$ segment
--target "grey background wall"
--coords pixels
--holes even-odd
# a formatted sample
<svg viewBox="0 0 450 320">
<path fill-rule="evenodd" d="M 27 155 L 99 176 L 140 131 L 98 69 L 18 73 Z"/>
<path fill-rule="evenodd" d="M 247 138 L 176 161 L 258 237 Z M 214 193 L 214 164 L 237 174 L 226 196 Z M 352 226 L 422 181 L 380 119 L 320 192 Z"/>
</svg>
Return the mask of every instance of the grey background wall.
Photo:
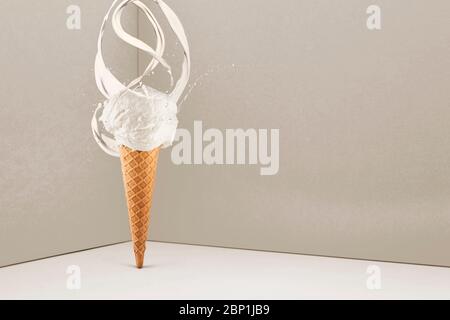
<svg viewBox="0 0 450 320">
<path fill-rule="evenodd" d="M 277 2 L 253 0 L 237 1 L 167 1 L 179 14 L 187 29 L 192 51 L 194 79 L 214 68 L 223 71 L 211 73 L 200 81 L 183 107 L 181 126 L 192 130 L 194 120 L 202 120 L 205 128 L 233 128 L 280 129 L 280 170 L 277 176 L 260 177 L 258 166 L 176 166 L 170 162 L 170 151 L 164 152 L 161 160 L 151 235 L 156 240 L 312 254 L 443 265 L 450 265 L 450 253 L 447 249 L 450 239 L 450 92 L 450 3 L 446 1 L 403 0 L 395 1 L 282 0 Z M 382 31 L 369 31 L 366 27 L 366 8 L 377 3 L 382 9 Z"/>
<path fill-rule="evenodd" d="M 173 165 L 170 150 L 162 152 L 152 216 L 151 236 L 153 240 L 301 253 L 443 265 L 450 265 L 449 240 L 450 203 L 449 84 L 450 77 L 449 28 L 450 2 L 441 0 L 430 3 L 424 0 L 375 1 L 285 0 L 277 2 L 250 0 L 240 1 L 166 0 L 183 21 L 191 44 L 193 63 L 193 80 L 200 79 L 183 107 L 180 126 L 192 130 L 194 120 L 202 120 L 205 128 L 280 129 L 280 172 L 274 176 L 259 176 L 259 166 L 239 166 Z M 24 4 L 9 0 L 0 2 L 0 42 L 7 45 L 0 52 L 1 70 L 0 164 L 0 265 L 8 264 L 126 240 L 129 236 L 118 161 L 103 154 L 92 139 L 89 124 L 94 107 L 101 99 L 95 86 L 92 67 L 99 24 L 111 1 L 76 1 L 82 9 L 82 31 L 70 31 L 65 27 L 66 9 L 72 1 L 48 0 Z M 106 44 L 109 50 L 108 60 L 125 81 L 135 74 L 138 63 L 136 53 L 114 41 L 112 35 Z M 382 7 L 382 31 L 369 31 L 366 27 L 366 8 L 374 2 Z M 141 36 L 151 39 L 143 22 L 139 27 Z M 166 80 L 156 77 L 154 84 L 161 88 Z M 139 56 L 139 66 L 144 66 L 147 57 Z"/>
<path fill-rule="evenodd" d="M 120 166 L 116 160 L 104 155 L 92 139 L 90 123 L 94 108 L 102 98 L 97 92 L 93 72 L 97 36 L 101 21 L 111 2 L 107 0 L 89 0 L 73 1 L 61 0 L 27 1 L 1 0 L 0 5 L 0 82 L 0 147 L 2 151 L 0 157 L 0 266 L 126 240 L 128 236 L 126 209 L 122 196 L 123 190 L 120 184 Z M 115 71 L 125 80 L 136 74 L 137 57 L 135 52 L 120 44 L 109 35 L 105 42 L 108 62 L 112 64 Z M 82 21 L 81 30 L 67 30 L 67 7 L 75 3 L 81 7 Z M 137 30 L 136 19 L 128 19 L 135 22 L 129 25 L 130 30 Z M 136 11 L 128 14 L 136 16 Z"/>
</svg>

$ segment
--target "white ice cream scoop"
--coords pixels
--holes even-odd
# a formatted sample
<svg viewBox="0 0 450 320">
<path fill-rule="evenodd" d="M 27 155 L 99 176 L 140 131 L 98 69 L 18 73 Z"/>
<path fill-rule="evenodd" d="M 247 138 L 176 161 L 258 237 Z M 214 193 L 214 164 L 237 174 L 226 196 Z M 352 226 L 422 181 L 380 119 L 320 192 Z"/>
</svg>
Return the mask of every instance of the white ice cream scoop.
<svg viewBox="0 0 450 320">
<path fill-rule="evenodd" d="M 133 150 L 142 151 L 148 151 L 160 147 L 165 148 L 172 144 L 178 124 L 177 115 L 178 109 L 177 105 L 188 83 L 190 74 L 190 58 L 189 47 L 183 26 L 174 12 L 161 0 L 152 0 L 159 7 L 165 16 L 172 30 L 177 37 L 184 51 L 184 58 L 180 77 L 170 93 L 166 94 L 142 84 L 143 79 L 147 76 L 159 65 L 165 68 L 173 81 L 171 68 L 164 58 L 165 46 L 166 41 L 163 30 L 152 12 L 143 2 L 136 0 L 115 0 L 104 18 L 101 28 L 98 41 L 98 50 L 95 63 L 95 73 L 97 86 L 106 99 L 96 110 L 92 122 L 92 129 L 97 142 L 104 151 L 113 156 L 119 157 L 119 148 L 123 145 Z M 104 32 L 111 13 L 112 27 L 119 38 L 130 45 L 149 54 L 152 58 L 142 75 L 132 81 L 126 86 L 121 83 L 106 66 L 103 58 L 102 47 Z M 130 4 L 137 6 L 144 14 L 154 29 L 156 40 L 156 48 L 154 49 L 139 39 L 125 32 L 121 23 L 123 9 Z"/>
</svg>

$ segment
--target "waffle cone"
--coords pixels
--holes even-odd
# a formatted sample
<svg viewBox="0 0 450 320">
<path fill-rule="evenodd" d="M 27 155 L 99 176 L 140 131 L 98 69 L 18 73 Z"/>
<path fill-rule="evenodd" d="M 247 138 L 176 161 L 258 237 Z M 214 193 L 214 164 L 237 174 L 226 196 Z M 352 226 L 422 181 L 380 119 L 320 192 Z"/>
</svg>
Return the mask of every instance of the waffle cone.
<svg viewBox="0 0 450 320">
<path fill-rule="evenodd" d="M 136 264 L 137 268 L 142 268 L 144 263 L 144 258 L 150 219 L 150 212 L 152 203 L 154 183 L 156 176 L 158 158 L 160 149 L 158 148 L 148 152 L 136 151 L 123 146 L 120 149 L 122 171 L 125 191 L 128 208 L 130 229 L 133 243 L 133 247 L 136 260 Z"/>
</svg>

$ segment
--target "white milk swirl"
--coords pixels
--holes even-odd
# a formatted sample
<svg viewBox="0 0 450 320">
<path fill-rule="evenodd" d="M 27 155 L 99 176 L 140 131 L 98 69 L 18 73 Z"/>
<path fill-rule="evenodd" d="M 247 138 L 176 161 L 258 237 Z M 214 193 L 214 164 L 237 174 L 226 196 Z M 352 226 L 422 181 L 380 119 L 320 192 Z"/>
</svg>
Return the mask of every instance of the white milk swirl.
<svg viewBox="0 0 450 320">
<path fill-rule="evenodd" d="M 134 150 L 145 151 L 150 151 L 158 147 L 167 147 L 172 144 L 178 124 L 177 115 L 178 110 L 177 106 L 190 78 L 190 56 L 189 47 L 183 26 L 177 16 L 168 5 L 161 0 L 152 0 L 163 12 L 172 30 L 179 40 L 184 52 L 184 57 L 180 79 L 173 85 L 172 69 L 163 57 L 165 50 L 166 42 L 163 30 L 152 12 L 141 0 L 115 0 L 103 20 L 98 40 L 98 50 L 95 62 L 95 75 L 98 88 L 107 100 L 98 106 L 92 120 L 92 128 L 95 139 L 101 148 L 110 155 L 118 157 L 120 145 L 124 145 Z M 113 29 L 119 38 L 128 44 L 149 54 L 152 58 L 142 75 L 132 81 L 126 87 L 117 79 L 106 66 L 103 58 L 102 47 L 104 33 L 110 14 Z M 125 7 L 131 4 L 137 6 L 145 15 L 154 29 L 156 40 L 156 48 L 154 49 L 142 41 L 124 31 L 121 22 L 122 13 Z M 144 77 L 151 73 L 159 65 L 163 66 L 170 76 L 172 89 L 171 93 L 166 94 L 142 84 Z"/>
</svg>

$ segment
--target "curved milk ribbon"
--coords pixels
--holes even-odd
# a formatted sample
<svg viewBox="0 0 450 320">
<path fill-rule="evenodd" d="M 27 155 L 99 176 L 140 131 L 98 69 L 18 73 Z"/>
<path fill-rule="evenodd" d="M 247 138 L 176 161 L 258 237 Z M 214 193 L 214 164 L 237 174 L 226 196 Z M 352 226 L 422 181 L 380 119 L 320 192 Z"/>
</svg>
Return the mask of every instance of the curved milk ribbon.
<svg viewBox="0 0 450 320">
<path fill-rule="evenodd" d="M 100 147 L 107 153 L 113 156 L 119 157 L 118 145 L 113 135 L 105 130 L 101 130 L 100 116 L 109 100 L 131 92 L 139 96 L 140 93 L 132 90 L 135 86 L 141 86 L 143 79 L 160 64 L 166 69 L 171 78 L 171 86 L 173 86 L 173 81 L 171 68 L 163 57 L 165 49 L 165 38 L 164 33 L 156 18 L 149 8 L 142 2 L 138 0 L 123 0 L 117 5 L 120 0 L 115 0 L 105 16 L 100 31 L 98 41 L 98 50 L 95 61 L 95 72 L 97 87 L 107 100 L 104 104 L 100 104 L 95 111 L 92 121 L 92 130 L 95 138 Z M 102 47 L 105 28 L 112 12 L 112 27 L 118 37 L 126 43 L 149 54 L 152 58 L 143 73 L 126 86 L 121 83 L 111 72 L 106 66 L 103 57 Z M 160 0 L 153 0 L 161 9 L 169 23 L 172 30 L 178 38 L 184 51 L 184 58 L 181 75 L 171 93 L 167 97 L 176 103 L 180 100 L 189 80 L 190 70 L 190 58 L 189 47 L 184 30 L 180 21 L 172 9 Z M 156 49 L 152 48 L 144 42 L 126 32 L 121 24 L 122 12 L 130 4 L 135 5 L 143 12 L 153 28 L 156 36 Z M 147 92 L 144 87 L 144 92 Z"/>
</svg>

